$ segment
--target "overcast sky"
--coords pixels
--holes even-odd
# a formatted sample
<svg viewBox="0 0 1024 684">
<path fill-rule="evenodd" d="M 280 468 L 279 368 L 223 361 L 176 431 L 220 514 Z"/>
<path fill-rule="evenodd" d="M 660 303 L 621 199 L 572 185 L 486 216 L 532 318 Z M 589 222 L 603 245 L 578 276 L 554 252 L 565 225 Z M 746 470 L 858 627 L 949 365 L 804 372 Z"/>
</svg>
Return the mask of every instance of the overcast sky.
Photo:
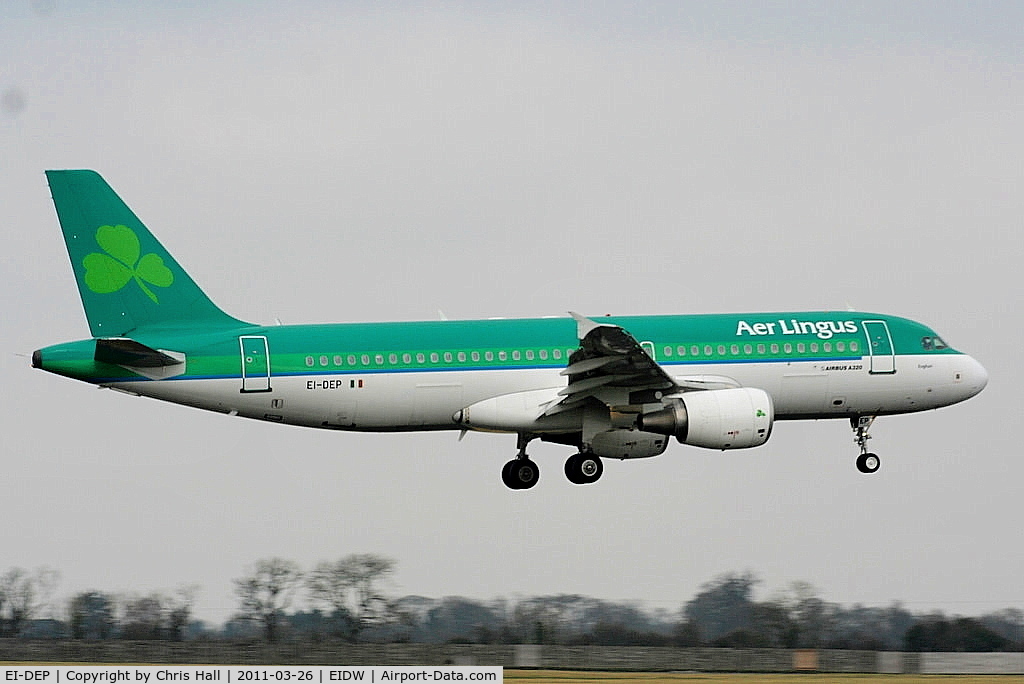
<svg viewBox="0 0 1024 684">
<path fill-rule="evenodd" d="M 384 553 L 399 562 L 390 593 L 485 598 L 575 592 L 674 611 L 719 572 L 752 570 L 764 579 L 759 598 L 806 579 L 829 600 L 974 614 L 1024 605 L 1024 462 L 1019 441 L 1021 305 L 1024 74 L 1020 46 L 1024 4 L 1007 3 L 489 3 L 183 2 L 11 0 L 0 9 L 0 283 L 2 287 L 0 568 L 49 566 L 62 571 L 61 596 L 87 589 L 143 592 L 199 583 L 198 615 L 217 622 L 234 612 L 231 582 L 259 557 L 282 556 L 306 566 L 358 552 Z M 500 466 L 516 453 L 514 435 L 360 435 L 279 426 L 133 398 L 33 370 L 22 353 L 89 334 L 42 171 L 90 167 L 99 170 L 217 303 L 245 321 L 294 323 L 510 316 L 855 309 L 900 315 L 924 322 L 987 366 L 990 386 L 969 402 L 935 412 L 877 420 L 871 445 L 884 463 L 874 477 L 857 473 L 851 432 L 846 421 L 782 423 L 761 449 L 722 453 L 677 445 L 656 459 L 610 463 L 595 486 L 573 487 L 561 474 L 568 447 L 531 445 L 543 476 L 535 490 L 512 493 L 500 483 Z"/>
</svg>

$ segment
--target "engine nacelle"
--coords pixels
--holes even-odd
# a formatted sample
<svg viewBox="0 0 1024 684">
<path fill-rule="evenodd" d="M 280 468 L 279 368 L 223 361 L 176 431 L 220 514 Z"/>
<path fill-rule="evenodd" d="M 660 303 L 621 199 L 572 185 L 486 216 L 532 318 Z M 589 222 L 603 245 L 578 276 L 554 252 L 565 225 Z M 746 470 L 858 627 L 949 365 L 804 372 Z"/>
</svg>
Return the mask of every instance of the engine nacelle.
<svg viewBox="0 0 1024 684">
<path fill-rule="evenodd" d="M 618 459 L 627 459 L 646 458 L 659 455 L 665 451 L 669 440 L 668 436 L 639 430 L 619 429 L 613 429 L 595 435 L 590 446 L 593 453 L 599 457 Z"/>
<path fill-rule="evenodd" d="M 735 449 L 759 446 L 767 441 L 770 436 L 774 418 L 774 410 L 771 398 L 764 390 L 753 388 L 726 389 L 690 392 L 666 399 L 666 407 L 661 410 L 640 415 L 637 422 L 639 428 L 644 431 L 675 436 L 681 443 L 713 449 Z"/>
</svg>

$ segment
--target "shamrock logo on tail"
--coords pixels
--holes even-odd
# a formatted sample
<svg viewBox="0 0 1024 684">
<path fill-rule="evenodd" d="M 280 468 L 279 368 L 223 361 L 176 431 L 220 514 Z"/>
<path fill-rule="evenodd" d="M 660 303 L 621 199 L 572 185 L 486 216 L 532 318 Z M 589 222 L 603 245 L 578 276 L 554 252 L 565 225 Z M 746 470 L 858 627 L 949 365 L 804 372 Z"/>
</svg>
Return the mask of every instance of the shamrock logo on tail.
<svg viewBox="0 0 1024 684">
<path fill-rule="evenodd" d="M 96 241 L 105 253 L 94 252 L 87 255 L 82 262 L 86 269 L 85 284 L 94 292 L 102 294 L 115 292 L 121 289 L 134 279 L 142 290 L 154 303 L 159 304 L 157 296 L 147 287 L 146 283 L 159 287 L 168 287 L 173 283 L 174 277 L 172 272 L 165 266 L 162 258 L 158 254 L 148 253 L 140 257 L 141 249 L 139 239 L 132 229 L 124 225 L 103 225 L 96 230 Z"/>
</svg>

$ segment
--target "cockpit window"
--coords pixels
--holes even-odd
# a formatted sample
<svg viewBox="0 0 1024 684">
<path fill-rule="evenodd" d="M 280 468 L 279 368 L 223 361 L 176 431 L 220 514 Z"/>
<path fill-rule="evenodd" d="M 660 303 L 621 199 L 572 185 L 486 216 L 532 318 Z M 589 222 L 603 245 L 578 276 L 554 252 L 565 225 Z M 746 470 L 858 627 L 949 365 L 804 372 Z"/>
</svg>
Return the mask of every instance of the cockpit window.
<svg viewBox="0 0 1024 684">
<path fill-rule="evenodd" d="M 940 350 L 947 349 L 948 345 L 938 336 L 926 336 L 921 339 L 923 350 Z"/>
</svg>

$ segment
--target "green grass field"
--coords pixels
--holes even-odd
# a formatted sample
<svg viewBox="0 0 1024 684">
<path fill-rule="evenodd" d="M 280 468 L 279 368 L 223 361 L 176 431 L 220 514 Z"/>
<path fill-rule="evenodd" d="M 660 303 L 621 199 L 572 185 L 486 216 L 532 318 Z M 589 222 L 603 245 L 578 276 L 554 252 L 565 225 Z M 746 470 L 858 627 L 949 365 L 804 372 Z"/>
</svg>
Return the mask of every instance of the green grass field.
<svg viewBox="0 0 1024 684">
<path fill-rule="evenodd" d="M 733 682 L 741 684 L 815 684 L 829 682 L 867 683 L 876 682 L 906 684 L 933 684 L 943 682 L 955 682 L 959 684 L 995 684 L 1005 682 L 1024 682 L 1024 675 L 890 675 L 868 674 L 730 674 L 708 673 L 639 673 L 520 670 L 509 669 L 504 671 L 504 681 L 509 682 L 522 682 L 530 684 L 576 684 L 630 682 L 660 683 L 693 682 Z"/>
</svg>

